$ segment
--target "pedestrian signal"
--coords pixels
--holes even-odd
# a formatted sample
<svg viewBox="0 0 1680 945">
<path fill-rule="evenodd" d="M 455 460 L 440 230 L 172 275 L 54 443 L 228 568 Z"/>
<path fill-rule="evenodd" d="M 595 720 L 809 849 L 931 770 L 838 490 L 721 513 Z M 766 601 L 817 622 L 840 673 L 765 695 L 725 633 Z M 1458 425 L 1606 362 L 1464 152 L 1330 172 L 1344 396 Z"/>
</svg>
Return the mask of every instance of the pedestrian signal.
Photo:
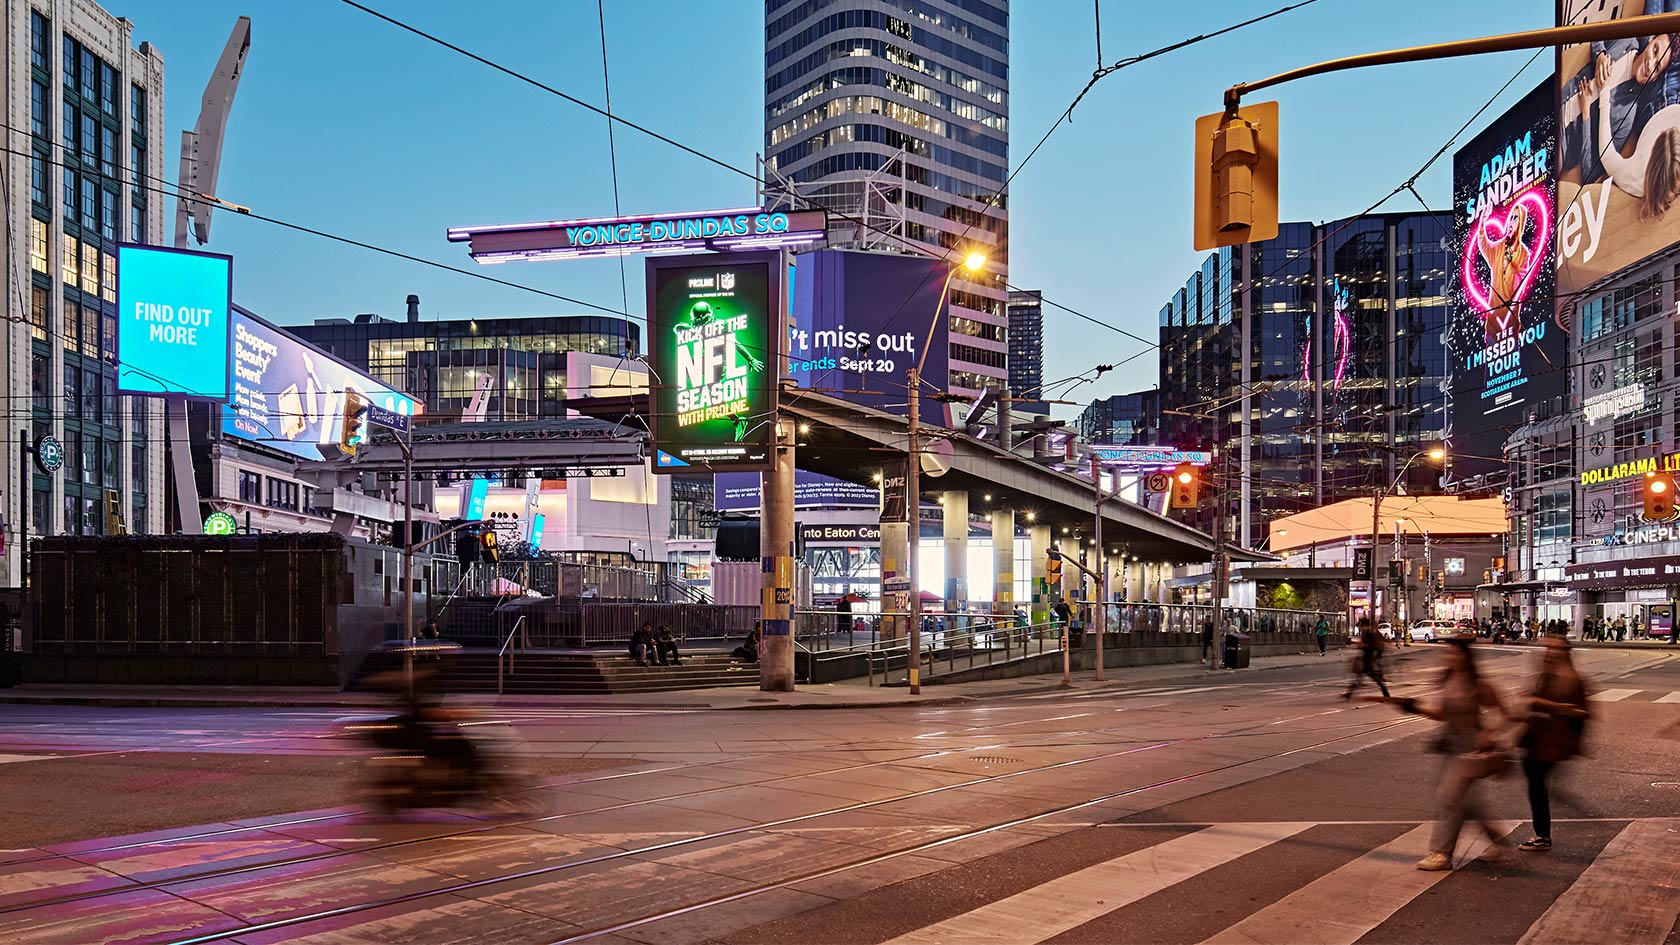
<svg viewBox="0 0 1680 945">
<path fill-rule="evenodd" d="M 1650 522 L 1666 521 L 1674 516 L 1676 511 L 1675 498 L 1676 481 L 1673 475 L 1665 472 L 1647 473 L 1644 480 L 1643 497 L 1644 506 L 1643 519 Z"/>
<path fill-rule="evenodd" d="M 1170 494 L 1170 507 L 1174 509 L 1187 509 L 1194 508 L 1199 504 L 1200 490 L 1200 471 L 1196 466 L 1189 464 L 1181 464 L 1172 472 Z"/>
<path fill-rule="evenodd" d="M 1195 128 L 1193 244 L 1198 251 L 1276 238 L 1279 232 L 1277 193 L 1279 140 L 1277 101 L 1257 104 L 1197 118 Z"/>
<path fill-rule="evenodd" d="M 480 537 L 483 559 L 493 563 L 499 561 L 498 539 L 496 533 L 492 530 L 485 530 Z"/>
</svg>

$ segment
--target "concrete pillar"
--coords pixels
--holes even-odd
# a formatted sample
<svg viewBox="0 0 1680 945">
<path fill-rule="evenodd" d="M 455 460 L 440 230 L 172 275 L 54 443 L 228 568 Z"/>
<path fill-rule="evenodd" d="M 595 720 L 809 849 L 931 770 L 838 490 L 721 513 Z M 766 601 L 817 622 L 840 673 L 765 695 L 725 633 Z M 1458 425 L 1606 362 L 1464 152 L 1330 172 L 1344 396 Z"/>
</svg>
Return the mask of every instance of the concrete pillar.
<svg viewBox="0 0 1680 945">
<path fill-rule="evenodd" d="M 1048 622 L 1050 610 L 1054 603 L 1047 582 L 1047 556 L 1051 543 L 1051 530 L 1049 526 L 1035 524 L 1028 527 L 1031 552 L 1031 597 L 1030 620 L 1036 627 Z"/>
<path fill-rule="evenodd" d="M 990 516 L 994 553 L 994 570 L 993 614 L 1003 616 L 1011 614 L 1014 608 L 1014 513 L 1009 510 L 994 510 Z"/>
<path fill-rule="evenodd" d="M 762 691 L 791 692 L 794 688 L 794 618 L 793 604 L 795 529 L 794 503 L 795 466 L 793 422 L 777 418 L 774 445 L 771 451 L 772 468 L 761 474 L 761 518 L 762 598 L 761 602 L 760 685 Z"/>
<path fill-rule="evenodd" d="M 881 521 L 881 556 L 882 588 L 880 603 L 883 614 L 893 614 L 897 616 L 883 616 L 880 633 L 882 641 L 900 641 L 907 635 L 907 617 L 909 606 L 908 580 L 909 526 L 907 522 Z"/>
<path fill-rule="evenodd" d="M 942 496 L 945 569 L 944 594 L 944 610 L 949 613 L 966 612 L 969 597 L 967 568 L 969 521 L 969 498 L 966 491 L 947 491 Z M 947 618 L 947 630 L 958 631 L 966 628 L 966 622 Z"/>
</svg>

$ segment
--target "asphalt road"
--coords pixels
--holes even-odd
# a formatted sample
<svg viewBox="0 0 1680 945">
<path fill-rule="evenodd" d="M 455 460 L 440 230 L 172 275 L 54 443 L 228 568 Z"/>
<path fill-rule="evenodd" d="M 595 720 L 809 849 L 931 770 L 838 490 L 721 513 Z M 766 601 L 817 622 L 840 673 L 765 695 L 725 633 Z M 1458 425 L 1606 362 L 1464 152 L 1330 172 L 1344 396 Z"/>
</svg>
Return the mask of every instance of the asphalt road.
<svg viewBox="0 0 1680 945">
<path fill-rule="evenodd" d="M 1174 684 L 1081 683 L 1073 690 L 994 697 L 962 706 L 810 711 L 519 708 L 482 721 L 540 782 L 541 813 L 435 811 L 382 820 L 354 806 L 363 750 L 339 730 L 348 710 L 0 707 L 0 940 L 8 942 L 856 942 L 1606 942 L 1680 945 L 1680 654 L 1581 649 L 1576 657 L 1596 689 L 1589 755 L 1565 769 L 1554 808 L 1556 849 L 1483 864 L 1468 830 L 1453 873 L 1419 873 L 1411 864 L 1425 852 L 1438 759 L 1427 751 L 1433 724 L 1376 704 L 1342 701 L 1343 661 Z M 1481 784 L 1491 818 L 1514 840 L 1529 836 L 1523 783 L 1514 778 Z M 1484 667 L 1507 694 L 1531 685 L 1538 648 L 1483 648 Z M 1396 691 L 1428 698 L 1437 671 L 1434 651 L 1419 646 L 1398 664 Z"/>
</svg>

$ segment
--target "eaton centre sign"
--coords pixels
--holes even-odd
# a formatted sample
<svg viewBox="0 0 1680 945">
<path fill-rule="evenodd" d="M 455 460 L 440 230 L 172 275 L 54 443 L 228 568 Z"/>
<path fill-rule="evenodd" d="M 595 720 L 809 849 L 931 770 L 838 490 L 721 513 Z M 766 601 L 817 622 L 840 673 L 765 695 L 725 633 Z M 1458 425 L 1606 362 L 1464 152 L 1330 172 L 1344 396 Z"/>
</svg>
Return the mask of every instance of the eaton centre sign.
<svg viewBox="0 0 1680 945">
<path fill-rule="evenodd" d="M 747 208 L 679 214 L 630 216 L 452 228 L 446 233 L 450 242 L 469 242 L 471 257 L 482 263 L 705 251 L 737 251 L 807 246 L 826 238 L 827 214 L 822 210 L 776 211 Z"/>
</svg>

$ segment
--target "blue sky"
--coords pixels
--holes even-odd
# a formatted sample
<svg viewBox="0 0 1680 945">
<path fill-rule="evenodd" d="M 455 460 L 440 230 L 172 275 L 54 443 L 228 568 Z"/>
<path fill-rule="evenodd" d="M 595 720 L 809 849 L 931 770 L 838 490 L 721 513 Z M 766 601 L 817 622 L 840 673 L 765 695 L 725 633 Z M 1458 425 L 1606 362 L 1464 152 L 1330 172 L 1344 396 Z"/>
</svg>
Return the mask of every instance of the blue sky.
<svg viewBox="0 0 1680 945">
<path fill-rule="evenodd" d="M 136 41 L 151 41 L 166 57 L 167 173 L 173 180 L 179 131 L 193 123 L 201 90 L 237 14 L 253 18 L 252 48 L 230 122 L 219 195 L 266 215 L 468 268 L 464 247 L 443 240 L 448 226 L 601 215 L 614 210 L 604 118 L 375 19 L 337 0 L 106 0 L 107 8 L 136 22 Z M 1011 193 L 1011 281 L 1096 318 L 1153 339 L 1158 309 L 1201 261 L 1190 245 L 1190 127 L 1195 116 L 1217 110 L 1224 87 L 1307 63 L 1361 52 L 1551 25 L 1551 0 L 1320 0 L 1260 25 L 1116 73 L 1103 80 L 1016 180 Z M 1530 57 L 1528 52 L 1386 67 L 1304 80 L 1258 96 L 1281 101 L 1283 218 L 1323 221 L 1359 212 L 1411 174 Z M 613 111 L 749 172 L 762 141 L 763 4 L 755 0 L 604 0 Z M 418 292 L 427 317 L 579 314 L 589 309 L 218 212 L 208 249 L 235 255 L 236 298 L 284 325 L 365 311 L 400 317 L 404 295 Z M 592 103 L 603 103 L 599 24 L 590 0 L 368 0 L 370 5 Z M 1018 162 L 1089 77 L 1096 60 L 1089 0 L 1015 0 L 1011 28 L 1011 161 Z M 752 181 L 620 126 L 616 134 L 622 210 L 650 212 L 751 205 Z M 1283 0 L 1216 0 L 1200 3 L 1104 1 L 1103 54 L 1110 61 L 1209 31 L 1281 6 Z M 1046 316 L 1046 378 L 1060 378 L 1137 353 L 1141 343 L 1050 308 Z M 488 274 L 615 309 L 624 302 L 615 260 L 489 266 Z M 1147 354 L 1076 394 L 1078 400 L 1152 385 L 1156 359 Z M 1551 71 L 1547 52 L 1467 134 L 1467 138 Z M 1449 203 L 1451 154 L 1420 180 L 1419 191 L 1434 209 Z M 642 314 L 638 261 L 630 261 L 628 312 Z M 1420 209 L 1409 195 L 1389 208 Z"/>
</svg>

